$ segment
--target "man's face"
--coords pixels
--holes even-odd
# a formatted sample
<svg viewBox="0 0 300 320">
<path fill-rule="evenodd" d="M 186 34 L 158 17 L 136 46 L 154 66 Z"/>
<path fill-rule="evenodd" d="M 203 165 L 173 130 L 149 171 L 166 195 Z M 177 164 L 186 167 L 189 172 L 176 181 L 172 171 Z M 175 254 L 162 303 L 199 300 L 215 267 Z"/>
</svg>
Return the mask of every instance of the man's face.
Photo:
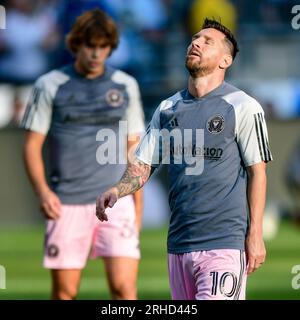
<svg viewBox="0 0 300 320">
<path fill-rule="evenodd" d="M 227 48 L 224 41 L 225 35 L 221 32 L 217 30 L 212 28 L 203 29 L 192 37 L 192 41 L 187 50 L 186 61 L 186 67 L 190 73 L 192 77 L 203 76 L 209 74 L 220 68 L 220 65 L 222 65 L 224 57 L 229 54 L 229 48 Z"/>
<path fill-rule="evenodd" d="M 96 43 L 92 45 L 82 44 L 79 48 L 76 54 L 76 62 L 82 72 L 87 76 L 95 77 L 102 74 L 104 69 L 104 64 L 109 55 L 111 50 L 111 46 L 104 45 L 100 43 Z"/>
</svg>

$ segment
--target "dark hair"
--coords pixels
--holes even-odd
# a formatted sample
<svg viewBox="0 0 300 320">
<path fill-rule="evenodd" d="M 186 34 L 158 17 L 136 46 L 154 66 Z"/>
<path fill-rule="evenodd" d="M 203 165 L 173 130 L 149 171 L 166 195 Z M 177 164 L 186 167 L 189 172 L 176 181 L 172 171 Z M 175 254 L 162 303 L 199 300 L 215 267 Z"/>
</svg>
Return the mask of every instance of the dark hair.
<svg viewBox="0 0 300 320">
<path fill-rule="evenodd" d="M 239 51 L 238 45 L 236 40 L 232 32 L 218 21 L 213 19 L 210 19 L 206 18 L 202 26 L 202 29 L 213 28 L 221 32 L 225 35 L 225 40 L 230 49 L 231 54 L 233 58 L 234 59 Z"/>
<path fill-rule="evenodd" d="M 118 44 L 119 38 L 117 27 L 114 21 L 105 13 L 99 9 L 94 9 L 85 12 L 77 18 L 70 32 L 66 37 L 66 43 L 68 47 L 72 53 L 77 53 L 78 49 L 80 45 L 85 44 L 92 46 L 97 44 L 100 42 L 101 46 L 111 46 L 111 51 L 116 48 Z"/>
</svg>

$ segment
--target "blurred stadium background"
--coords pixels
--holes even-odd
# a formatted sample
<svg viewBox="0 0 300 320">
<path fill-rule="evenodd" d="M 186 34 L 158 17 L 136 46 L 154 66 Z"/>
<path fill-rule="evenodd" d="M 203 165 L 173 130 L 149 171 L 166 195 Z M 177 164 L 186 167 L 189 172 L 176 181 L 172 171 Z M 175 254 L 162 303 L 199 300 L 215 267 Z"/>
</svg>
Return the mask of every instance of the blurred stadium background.
<svg viewBox="0 0 300 320">
<path fill-rule="evenodd" d="M 300 137 L 300 69 L 299 65 L 300 31 L 293 28 L 291 22 L 295 14 L 291 13 L 293 5 L 300 5 L 300 1 L 276 0 L 125 0 L 9 0 L 0 2 L 6 11 L 6 29 L 0 30 L 0 244 L 0 264 L 6 268 L 6 290 L 0 290 L 0 299 L 48 299 L 50 283 L 48 272 L 41 267 L 43 238 L 43 220 L 39 212 L 36 199 L 26 178 L 22 162 L 23 133 L 18 127 L 18 121 L 22 116 L 31 85 L 39 75 L 73 60 L 64 48 L 64 36 L 77 15 L 87 9 L 99 7 L 105 10 L 119 23 L 121 38 L 119 49 L 110 57 L 110 64 L 127 71 L 139 80 L 147 123 L 159 101 L 185 86 L 187 75 L 184 66 L 185 51 L 192 34 L 196 32 L 205 16 L 220 18 L 223 23 L 235 31 L 240 47 L 240 52 L 233 66 L 228 73 L 227 80 L 254 96 L 262 105 L 267 116 L 271 149 L 275 160 L 268 168 L 268 194 L 265 224 L 265 235 L 268 252 L 268 258 L 263 268 L 249 278 L 248 299 L 300 299 L 300 290 L 293 289 L 292 280 L 294 276 L 291 272 L 294 265 L 300 265 L 300 227 L 293 222 L 294 202 L 287 186 L 287 171 L 291 166 L 292 153 Z M 145 188 L 144 230 L 141 237 L 142 255 L 139 282 L 139 297 L 143 299 L 169 299 L 166 258 L 166 227 L 169 213 L 166 206 L 167 188 L 165 169 L 163 167 Z M 79 299 L 107 299 L 108 295 L 102 266 L 99 261 L 90 261 L 84 273 Z"/>
</svg>

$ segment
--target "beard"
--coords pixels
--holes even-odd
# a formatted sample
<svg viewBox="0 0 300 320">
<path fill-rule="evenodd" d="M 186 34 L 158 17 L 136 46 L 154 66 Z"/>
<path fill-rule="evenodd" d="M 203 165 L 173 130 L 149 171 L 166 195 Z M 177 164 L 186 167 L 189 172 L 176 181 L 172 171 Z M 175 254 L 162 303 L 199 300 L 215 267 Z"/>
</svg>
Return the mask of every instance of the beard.
<svg viewBox="0 0 300 320">
<path fill-rule="evenodd" d="M 202 77 L 204 76 L 212 73 L 214 69 L 214 66 L 211 66 L 207 64 L 201 63 L 201 61 L 193 61 L 196 59 L 192 59 L 187 56 L 186 57 L 185 66 L 191 76 L 191 77 L 195 78 L 198 77 Z"/>
</svg>

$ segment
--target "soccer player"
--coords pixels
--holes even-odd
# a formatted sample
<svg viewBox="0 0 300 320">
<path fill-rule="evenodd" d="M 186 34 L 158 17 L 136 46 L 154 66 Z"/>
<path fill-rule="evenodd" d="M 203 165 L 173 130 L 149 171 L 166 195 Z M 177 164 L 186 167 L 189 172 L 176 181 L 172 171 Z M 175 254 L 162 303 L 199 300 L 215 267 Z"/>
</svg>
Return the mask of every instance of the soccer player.
<svg viewBox="0 0 300 320">
<path fill-rule="evenodd" d="M 91 257 L 103 257 L 109 286 L 113 299 L 137 299 L 136 286 L 139 256 L 139 231 L 141 224 L 142 196 L 140 192 L 125 197 L 112 209 L 113 217 L 108 225 L 101 224 L 95 216 L 95 199 L 99 193 L 114 185 L 122 176 L 126 168 L 126 150 L 132 149 L 137 143 L 136 139 L 140 133 L 144 132 L 144 119 L 138 85 L 135 79 L 121 71 L 113 69 L 105 64 L 106 60 L 118 43 L 118 30 L 112 19 L 99 9 L 94 9 L 86 12 L 77 19 L 71 31 L 66 37 L 68 47 L 75 56 L 75 63 L 50 72 L 39 78 L 35 84 L 29 104 L 21 126 L 27 130 L 24 149 L 25 164 L 34 188 L 39 198 L 42 209 L 47 219 L 45 242 L 44 266 L 52 271 L 52 299 L 75 299 L 80 283 L 81 272 L 85 264 L 91 248 Z M 47 136 L 49 144 L 49 165 L 50 187 L 46 181 L 42 151 Z M 127 133 L 121 134 L 119 128 L 119 120 L 127 121 Z M 109 154 L 109 159 L 118 159 L 105 164 L 103 152 L 104 148 Z M 109 145 L 115 138 L 116 146 Z M 110 133 L 104 138 L 104 132 Z"/>
<path fill-rule="evenodd" d="M 238 51 L 237 43 L 232 33 L 220 23 L 214 20 L 206 19 L 200 31 L 192 37 L 186 56 L 186 67 L 190 75 L 187 88 L 179 92 L 162 102 L 155 112 L 145 135 L 136 151 L 136 160 L 128 165 L 123 177 L 116 185 L 97 197 L 96 215 L 102 222 L 114 217 L 105 209 L 114 205 L 118 199 L 131 193 L 142 187 L 149 178 L 154 168 L 169 156 L 170 160 L 168 167 L 170 182 L 170 191 L 169 200 L 171 211 L 170 223 L 168 235 L 168 263 L 172 299 L 245 299 L 246 275 L 256 270 L 264 263 L 266 252 L 262 234 L 262 226 L 266 189 L 266 162 L 273 160 L 270 152 L 263 109 L 255 99 L 224 81 L 225 73 L 232 63 Z M 170 139 L 163 138 L 163 145 L 159 145 L 161 138 L 166 136 L 166 131 L 170 133 Z M 184 139 L 182 145 L 178 139 L 178 131 Z M 184 160 L 180 162 L 180 155 L 184 155 Z M 194 135 L 188 139 L 191 130 Z M 193 167 L 190 160 L 195 160 Z M 170 152 L 166 152 L 168 144 Z"/>
<path fill-rule="evenodd" d="M 292 204 L 291 214 L 294 221 L 300 227 L 300 139 L 293 147 L 291 154 L 289 155 L 289 159 L 288 164 L 286 170 L 286 185 L 291 196 Z"/>
</svg>

